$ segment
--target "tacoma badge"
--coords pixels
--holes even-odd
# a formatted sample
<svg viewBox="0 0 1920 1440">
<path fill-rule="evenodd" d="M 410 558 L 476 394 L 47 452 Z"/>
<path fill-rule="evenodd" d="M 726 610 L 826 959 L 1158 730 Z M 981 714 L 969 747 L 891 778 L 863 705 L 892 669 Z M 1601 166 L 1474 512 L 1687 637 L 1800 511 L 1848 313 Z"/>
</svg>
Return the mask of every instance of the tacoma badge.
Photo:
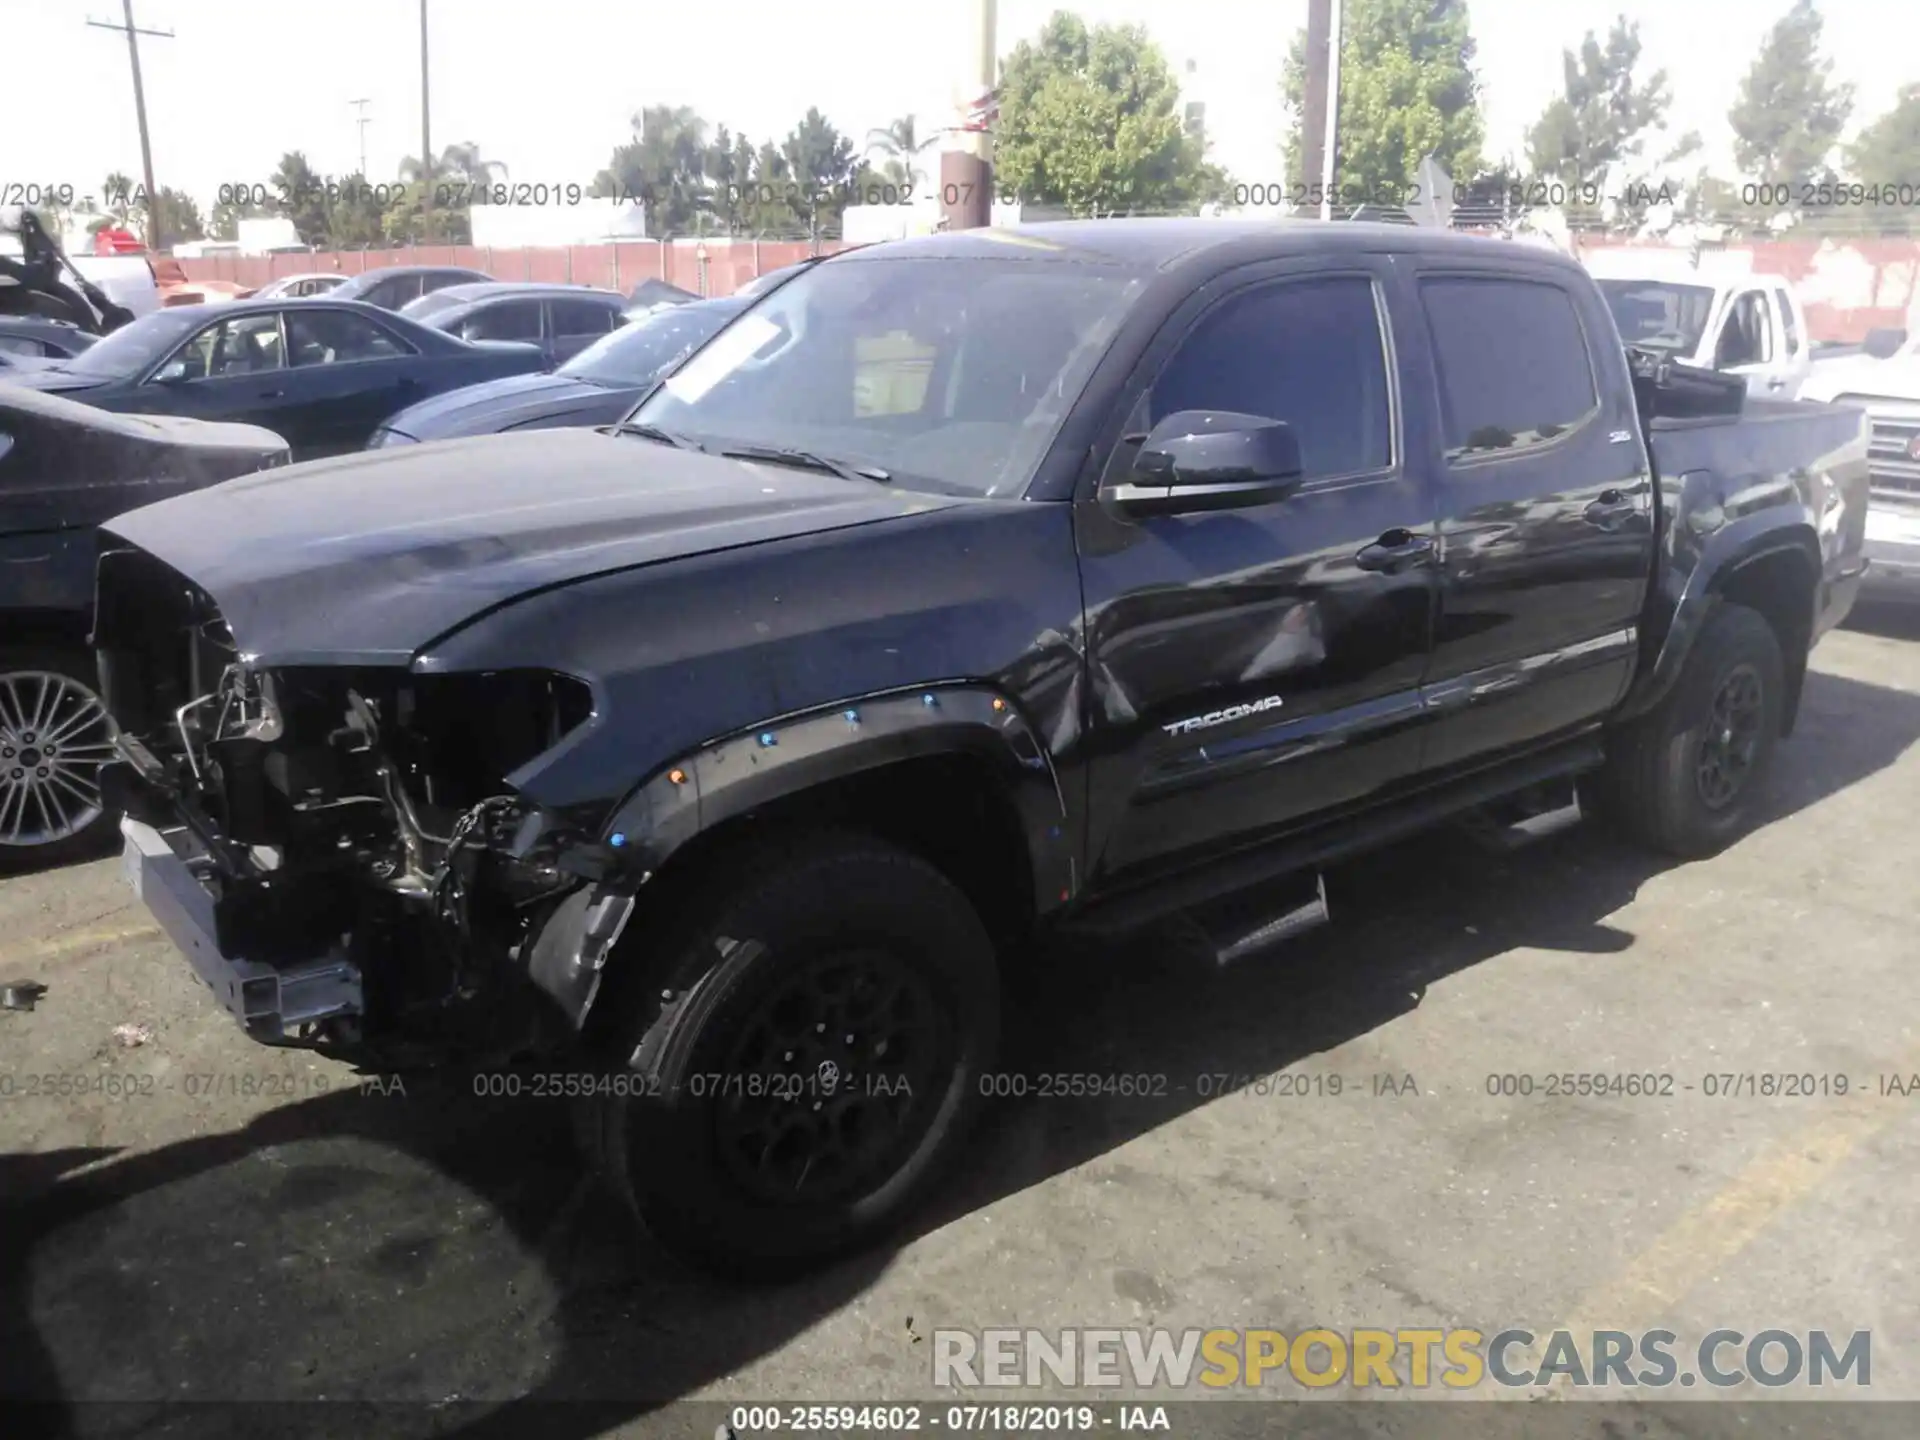
<svg viewBox="0 0 1920 1440">
<path fill-rule="evenodd" d="M 1237 720 L 1282 707 L 1283 701 L 1280 696 L 1268 696 L 1254 701 L 1232 706 L 1200 716 L 1173 722 L 1162 727 L 1169 735 L 1179 735 Z"/>
</svg>

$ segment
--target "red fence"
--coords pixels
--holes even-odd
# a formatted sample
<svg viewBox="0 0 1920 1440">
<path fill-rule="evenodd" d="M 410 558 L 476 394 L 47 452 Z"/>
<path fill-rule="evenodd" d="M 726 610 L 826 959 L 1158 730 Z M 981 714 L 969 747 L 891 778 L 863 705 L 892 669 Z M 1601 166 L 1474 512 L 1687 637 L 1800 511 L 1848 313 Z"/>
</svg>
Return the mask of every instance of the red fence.
<svg viewBox="0 0 1920 1440">
<path fill-rule="evenodd" d="M 542 248 L 503 248 L 476 246 L 423 246 L 371 251 L 297 252 L 261 256 L 215 255 L 178 260 L 189 280 L 232 282 L 254 289 L 280 276 L 326 270 L 349 274 L 396 265 L 455 265 L 479 270 L 501 280 L 583 284 L 626 292 L 645 279 L 660 279 L 694 293 L 723 296 L 759 274 L 842 248 L 840 242 L 768 241 L 724 240 L 702 242 L 652 240 Z"/>
<path fill-rule="evenodd" d="M 257 257 L 221 255 L 179 261 L 190 280 L 234 282 L 254 288 L 277 276 L 326 269 L 348 273 L 397 264 L 451 264 L 471 267 L 502 279 L 587 284 L 626 292 L 645 278 L 661 279 L 697 294 L 726 295 L 756 275 L 803 259 L 816 251 L 807 241 L 651 240 L 551 248 L 496 248 L 472 246 L 424 246 L 382 251 L 306 252 Z M 1815 341 L 1859 341 L 1874 327 L 1904 328 L 1920 301 L 1920 238 L 1830 238 L 1757 241 L 1708 252 L 1712 265 L 1787 277 L 1800 293 Z M 1581 236 L 1582 250 L 1635 243 Z M 820 242 L 820 253 L 843 248 L 840 242 Z"/>
<path fill-rule="evenodd" d="M 1735 243 L 1703 252 L 1702 264 L 1721 274 L 1721 268 L 1782 276 L 1793 284 L 1807 312 L 1809 330 L 1814 341 L 1858 342 L 1872 328 L 1904 328 L 1920 317 L 1920 238 L 1878 238 L 1828 237 L 1819 239 L 1787 239 Z M 1583 252 L 1629 244 L 1582 235 L 1579 242 Z"/>
</svg>

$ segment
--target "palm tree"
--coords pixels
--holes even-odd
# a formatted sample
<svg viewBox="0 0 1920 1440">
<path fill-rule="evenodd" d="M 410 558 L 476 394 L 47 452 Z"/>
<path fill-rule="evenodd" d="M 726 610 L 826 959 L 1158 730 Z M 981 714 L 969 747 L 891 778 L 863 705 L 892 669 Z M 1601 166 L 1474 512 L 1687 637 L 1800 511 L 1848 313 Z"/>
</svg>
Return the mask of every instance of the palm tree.
<svg viewBox="0 0 1920 1440">
<path fill-rule="evenodd" d="M 889 181 L 917 188 L 923 176 L 922 168 L 916 163 L 919 156 L 940 141 L 938 134 L 923 140 L 918 137 L 915 116 L 909 115 L 896 119 L 884 128 L 869 130 L 865 155 L 878 153 L 886 157 L 882 169 Z"/>
<path fill-rule="evenodd" d="M 419 158 L 410 156 L 403 158 L 399 168 L 399 178 L 408 182 L 416 182 L 432 177 L 467 183 L 485 183 L 508 176 L 508 167 L 503 163 L 485 158 L 479 146 L 472 142 L 449 144 L 430 167 L 423 166 Z"/>
</svg>

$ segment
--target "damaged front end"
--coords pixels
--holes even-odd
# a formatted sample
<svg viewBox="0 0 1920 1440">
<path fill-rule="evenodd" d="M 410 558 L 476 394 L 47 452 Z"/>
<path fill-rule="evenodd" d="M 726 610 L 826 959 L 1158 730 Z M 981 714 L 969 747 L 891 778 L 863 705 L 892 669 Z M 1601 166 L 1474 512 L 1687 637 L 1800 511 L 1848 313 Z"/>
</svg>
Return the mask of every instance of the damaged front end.
<svg viewBox="0 0 1920 1440">
<path fill-rule="evenodd" d="M 565 1040 L 590 995 L 553 995 L 582 978 L 591 986 L 633 900 L 607 887 L 588 818 L 546 813 L 518 791 L 510 778 L 593 720 L 594 692 L 579 678 L 547 671 L 415 674 L 403 665 L 261 667 L 241 653 L 212 599 L 151 555 L 129 548 L 102 556 L 95 637 L 105 701 L 117 727 L 119 759 L 102 774 L 103 792 L 124 811 L 128 874 L 163 927 L 250 1035 L 267 1044 L 302 1046 L 376 1067 L 507 1058 Z"/>
</svg>

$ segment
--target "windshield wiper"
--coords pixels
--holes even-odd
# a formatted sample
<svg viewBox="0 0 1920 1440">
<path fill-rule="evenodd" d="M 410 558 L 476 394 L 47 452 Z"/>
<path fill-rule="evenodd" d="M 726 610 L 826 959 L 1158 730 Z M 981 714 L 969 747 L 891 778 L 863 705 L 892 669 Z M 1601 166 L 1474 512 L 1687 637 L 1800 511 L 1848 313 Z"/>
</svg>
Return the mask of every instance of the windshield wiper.
<svg viewBox="0 0 1920 1440">
<path fill-rule="evenodd" d="M 671 444 L 678 448 L 704 452 L 704 447 L 691 438 L 646 422 L 625 421 L 609 427 L 609 434 L 628 435 Z"/>
<path fill-rule="evenodd" d="M 861 465 L 817 454 L 803 449 L 785 447 L 733 446 L 717 452 L 725 457 L 787 464 L 831 473 L 848 480 L 863 479 L 886 484 L 892 479 L 890 472 L 875 466 Z"/>
</svg>

